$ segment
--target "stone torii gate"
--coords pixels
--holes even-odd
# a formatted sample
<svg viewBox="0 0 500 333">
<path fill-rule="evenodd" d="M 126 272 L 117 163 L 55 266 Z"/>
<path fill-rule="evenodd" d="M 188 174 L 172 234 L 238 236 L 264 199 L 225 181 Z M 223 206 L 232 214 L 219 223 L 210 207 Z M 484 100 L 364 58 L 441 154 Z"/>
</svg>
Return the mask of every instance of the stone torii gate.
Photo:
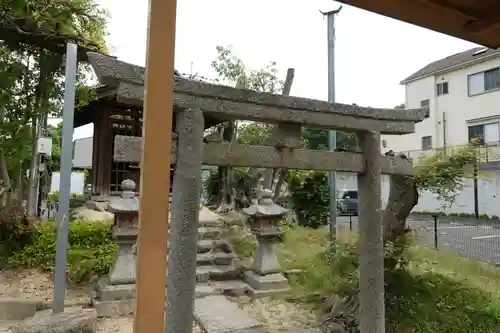
<svg viewBox="0 0 500 333">
<path fill-rule="evenodd" d="M 381 213 L 381 174 L 411 175 L 413 167 L 410 161 L 399 157 L 381 156 L 380 134 L 405 134 L 414 132 L 415 123 L 425 120 L 427 109 L 401 110 L 372 108 L 257 92 L 174 77 L 174 118 L 176 135 L 173 135 L 171 162 L 177 165 L 174 178 L 168 268 L 166 325 L 173 332 L 187 332 L 191 331 L 195 283 L 196 249 L 201 165 L 240 166 L 354 172 L 358 174 L 359 200 L 360 282 L 360 319 L 362 332 L 385 332 L 383 248 Z M 112 89 L 112 95 L 115 100 L 142 107 L 144 101 L 144 69 L 95 53 L 89 53 L 89 59 L 101 83 Z M 225 142 L 203 142 L 204 125 L 207 118 L 211 121 L 246 120 L 276 124 L 274 134 L 266 145 L 243 145 Z M 302 126 L 354 132 L 358 135 L 362 152 L 337 152 L 308 150 L 300 147 L 299 133 Z M 141 162 L 142 138 L 116 136 L 114 160 L 126 162 Z M 164 289 L 158 290 L 153 285 L 147 294 L 163 293 Z"/>
</svg>

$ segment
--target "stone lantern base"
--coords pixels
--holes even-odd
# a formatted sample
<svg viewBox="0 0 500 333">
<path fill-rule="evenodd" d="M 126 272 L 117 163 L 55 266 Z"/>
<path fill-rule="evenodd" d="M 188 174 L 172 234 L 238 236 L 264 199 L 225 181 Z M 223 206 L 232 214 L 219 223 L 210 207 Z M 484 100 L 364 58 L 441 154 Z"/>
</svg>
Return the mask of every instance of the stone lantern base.
<svg viewBox="0 0 500 333">
<path fill-rule="evenodd" d="M 134 250 L 134 246 L 137 239 L 137 230 L 133 229 L 129 230 L 121 230 L 117 228 L 114 233 L 114 235 L 118 245 L 118 251 L 116 260 L 109 272 L 108 276 L 110 284 L 114 285 L 131 284 L 135 284 L 136 280 L 136 260 Z"/>
<path fill-rule="evenodd" d="M 278 241 L 278 237 L 276 237 L 282 233 L 272 232 L 264 234 L 253 232 L 257 234 L 258 246 L 254 262 L 248 269 L 245 274 L 245 282 L 249 285 L 250 289 L 249 292 L 255 296 L 286 292 L 290 289 L 288 284 L 288 280 L 281 274 L 282 268 L 278 261 L 276 253 L 274 250 L 274 244 Z"/>
<path fill-rule="evenodd" d="M 250 270 L 245 272 L 245 281 L 250 287 L 248 291 L 251 296 L 266 296 L 272 294 L 287 293 L 290 289 L 287 279 L 280 273 L 275 273 L 264 275 L 260 275 L 253 271 Z"/>
</svg>

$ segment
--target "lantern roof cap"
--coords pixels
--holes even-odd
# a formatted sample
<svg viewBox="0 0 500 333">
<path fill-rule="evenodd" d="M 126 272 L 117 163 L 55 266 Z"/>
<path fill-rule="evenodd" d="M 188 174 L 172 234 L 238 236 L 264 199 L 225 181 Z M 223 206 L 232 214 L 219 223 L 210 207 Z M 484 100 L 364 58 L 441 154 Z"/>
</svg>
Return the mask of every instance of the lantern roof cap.
<svg viewBox="0 0 500 333">
<path fill-rule="evenodd" d="M 253 217 L 280 217 L 286 214 L 287 210 L 281 206 L 273 202 L 272 198 L 273 192 L 269 189 L 264 189 L 261 193 L 261 197 L 259 198 L 258 203 L 251 206 L 242 210 L 247 215 Z"/>
</svg>

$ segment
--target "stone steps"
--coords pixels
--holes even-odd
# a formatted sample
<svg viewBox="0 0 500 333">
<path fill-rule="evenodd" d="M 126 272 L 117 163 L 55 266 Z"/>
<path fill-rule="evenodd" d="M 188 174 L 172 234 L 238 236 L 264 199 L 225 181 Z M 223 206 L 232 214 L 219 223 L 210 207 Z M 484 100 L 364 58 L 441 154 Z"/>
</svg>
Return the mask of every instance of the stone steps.
<svg viewBox="0 0 500 333">
<path fill-rule="evenodd" d="M 196 269 L 196 279 L 197 283 L 203 283 L 211 281 L 222 281 L 237 280 L 241 279 L 244 273 L 242 268 L 231 265 L 199 265 Z"/>
<path fill-rule="evenodd" d="M 221 233 L 221 229 L 216 227 L 199 227 L 198 230 L 198 240 L 206 240 L 215 239 L 219 237 Z"/>
<path fill-rule="evenodd" d="M 246 294 L 249 290 L 249 286 L 242 281 L 244 271 L 243 267 L 236 266 L 234 263 L 236 256 L 231 245 L 226 241 L 221 238 L 222 228 L 224 224 L 220 219 L 213 216 L 210 217 L 211 212 L 204 212 L 203 214 L 211 218 L 202 219 L 200 214 L 200 221 L 197 238 L 196 275 L 196 281 L 195 298 L 199 298 L 216 295 L 230 295 L 237 296 Z M 116 317 L 132 313 L 135 309 L 135 284 L 123 285 L 111 285 L 107 284 L 106 279 L 100 279 L 93 298 L 93 305 L 96 309 L 99 317 Z"/>
<path fill-rule="evenodd" d="M 195 299 L 211 296 L 223 295 L 238 296 L 244 295 L 248 291 L 248 286 L 240 280 L 230 280 L 226 281 L 210 281 L 197 283 L 195 291 Z M 93 299 L 92 304 L 96 310 L 99 317 L 108 317 L 115 318 L 123 316 L 133 314 L 135 310 L 135 298 L 113 299 L 112 295 L 108 295 L 109 297 L 102 300 Z M 122 288 L 128 288 L 128 294 L 135 294 L 135 285 L 127 285 Z"/>
<path fill-rule="evenodd" d="M 197 253 L 197 265 L 196 276 L 197 286 L 205 290 L 212 290 L 205 284 L 215 283 L 219 283 L 223 281 L 229 281 L 231 286 L 243 277 L 243 269 L 233 265 L 236 256 L 231 245 L 223 239 L 220 239 L 224 223 L 219 215 L 211 212 L 205 208 L 200 209 L 200 216 L 198 232 Z M 241 286 L 236 289 L 242 290 Z M 242 281 L 240 285 L 245 285 Z"/>
<path fill-rule="evenodd" d="M 224 222 L 221 220 L 199 220 L 199 226 L 202 227 L 216 227 L 220 228 L 224 226 Z"/>
<path fill-rule="evenodd" d="M 248 285 L 240 280 L 228 280 L 226 281 L 211 281 L 203 283 L 197 283 L 195 293 L 195 297 L 198 298 L 204 297 L 212 295 L 219 295 L 221 294 L 233 296 L 241 296 L 245 294 L 248 289 Z"/>
<path fill-rule="evenodd" d="M 197 253 L 204 253 L 212 251 L 218 251 L 226 253 L 231 253 L 233 252 L 232 248 L 226 241 L 219 239 L 205 239 L 203 240 L 198 240 L 197 245 Z"/>
<path fill-rule="evenodd" d="M 198 253 L 197 256 L 197 264 L 198 266 L 205 265 L 230 265 L 232 264 L 234 259 L 235 259 L 235 255 L 233 253 L 217 252 L 208 252 L 206 253 Z"/>
</svg>

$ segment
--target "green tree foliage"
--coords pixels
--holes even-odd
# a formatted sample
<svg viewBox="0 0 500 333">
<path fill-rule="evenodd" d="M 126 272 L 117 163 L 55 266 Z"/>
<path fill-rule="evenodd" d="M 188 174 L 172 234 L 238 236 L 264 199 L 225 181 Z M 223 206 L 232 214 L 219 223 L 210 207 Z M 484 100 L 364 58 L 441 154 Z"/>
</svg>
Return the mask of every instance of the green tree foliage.
<svg viewBox="0 0 500 333">
<path fill-rule="evenodd" d="M 107 18 L 106 14 L 98 5 L 96 0 L 7 0 L 0 3 L 0 24 L 1 36 L 6 39 L 0 42 L 0 159 L 1 179 L 4 186 L 20 175 L 24 175 L 33 154 L 33 139 L 38 135 L 45 135 L 36 128 L 44 124 L 48 116 L 57 116 L 61 115 L 64 78 L 64 61 L 65 43 L 69 40 L 76 42 L 83 50 L 82 55 L 87 50 L 106 51 L 104 40 L 106 35 L 105 28 Z M 89 75 L 88 64 L 80 63 L 77 76 L 77 105 L 88 102 L 92 95 L 86 85 Z M 52 136 L 53 129 L 49 128 L 47 134 Z"/>
<path fill-rule="evenodd" d="M 212 69 L 218 74 L 217 82 L 237 87 L 261 92 L 278 93 L 282 91 L 284 82 L 278 76 L 278 71 L 275 62 L 271 62 L 263 68 L 259 70 L 251 70 L 246 67 L 242 60 L 233 54 L 231 47 L 216 46 L 217 58 L 211 63 Z M 271 126 L 265 124 L 253 123 L 244 123 L 239 124 L 233 120 L 222 124 L 222 133 L 224 141 L 231 141 L 236 140 L 241 143 L 256 144 L 263 143 L 270 133 Z M 222 204 L 221 209 L 224 207 L 234 207 L 234 189 L 240 181 L 237 181 L 233 168 L 224 167 L 220 167 L 217 173 L 218 180 L 218 184 L 210 186 L 211 189 L 219 188 L 218 193 Z M 208 178 L 213 181 L 214 177 Z M 241 173 L 242 169 L 237 171 Z"/>
<path fill-rule="evenodd" d="M 18 41 L 26 41 L 32 46 L 54 50 L 56 44 L 62 45 L 63 50 L 66 39 L 77 41 L 79 45 L 102 51 L 105 50 L 104 32 L 106 23 L 106 12 L 93 0 L 5 0 L 0 5 L 0 18 L 4 35 L 13 36 L 18 38 L 9 38 L 7 42 L 9 48 L 15 50 L 22 49 L 23 45 Z"/>
<path fill-rule="evenodd" d="M 217 58 L 210 64 L 219 77 L 216 81 L 234 86 L 239 84 L 241 88 L 262 92 L 275 93 L 280 93 L 282 92 L 284 81 L 279 79 L 277 66 L 276 62 L 271 62 L 262 69 L 258 70 L 249 70 L 245 65 L 241 59 L 234 55 L 230 46 L 217 46 L 216 48 L 217 54 Z"/>
<path fill-rule="evenodd" d="M 311 128 L 307 128 L 303 127 L 302 130 L 302 138 L 306 144 L 308 149 L 319 150 L 328 150 L 328 131 L 319 129 Z M 352 151 L 355 150 L 358 145 L 358 142 L 356 134 L 352 133 L 337 131 L 336 134 L 336 145 L 338 150 Z"/>
<path fill-rule="evenodd" d="M 477 162 L 477 149 L 472 145 L 467 145 L 456 149 L 450 153 L 438 150 L 435 154 L 423 159 L 419 165 L 415 167 L 414 176 L 414 180 L 417 187 L 422 190 L 427 190 L 435 194 L 439 200 L 443 201 L 448 205 L 453 203 L 460 189 L 462 188 L 464 179 L 471 175 L 472 169 L 472 165 Z"/>
<path fill-rule="evenodd" d="M 254 122 L 248 122 L 240 125 L 238 129 L 237 138 L 238 143 L 243 144 L 263 145 L 269 137 L 273 128 L 273 126 L 269 124 Z"/>
</svg>

